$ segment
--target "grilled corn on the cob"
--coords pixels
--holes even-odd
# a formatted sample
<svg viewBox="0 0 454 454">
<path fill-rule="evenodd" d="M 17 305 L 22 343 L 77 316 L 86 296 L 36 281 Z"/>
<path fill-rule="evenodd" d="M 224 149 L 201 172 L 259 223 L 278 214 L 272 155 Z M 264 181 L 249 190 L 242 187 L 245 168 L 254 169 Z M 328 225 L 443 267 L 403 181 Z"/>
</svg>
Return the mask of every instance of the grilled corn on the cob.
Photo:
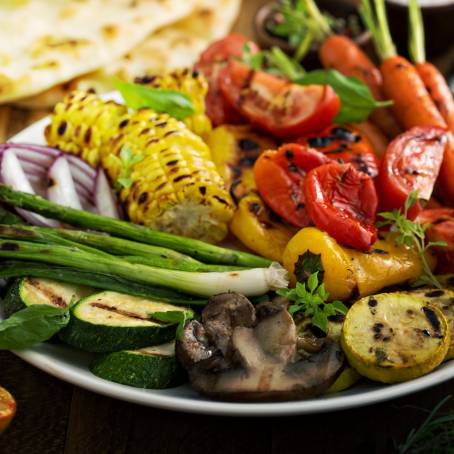
<svg viewBox="0 0 454 454">
<path fill-rule="evenodd" d="M 56 106 L 51 125 L 45 131 L 49 144 L 74 153 L 94 163 L 99 161 L 107 172 L 111 181 L 115 182 L 122 172 L 121 150 L 126 144 L 133 154 L 142 158 L 130 167 L 129 180 L 131 184 L 121 190 L 120 196 L 132 221 L 160 230 L 214 242 L 222 240 L 227 233 L 227 224 L 233 213 L 233 204 L 215 165 L 211 160 L 209 149 L 200 137 L 191 132 L 183 123 L 165 114 L 159 114 L 149 109 L 144 109 L 131 113 L 126 113 L 116 104 L 93 99 L 94 95 L 84 96 L 78 93 Z M 67 128 L 73 131 L 88 122 L 97 138 L 96 143 L 91 142 L 89 153 L 83 142 L 74 144 L 74 136 L 60 133 L 59 125 L 65 123 Z M 109 122 L 97 121 L 109 115 Z M 111 113 L 116 107 L 119 113 L 116 117 Z"/>
<path fill-rule="evenodd" d="M 104 101 L 94 94 L 89 92 L 75 91 L 68 95 L 63 102 L 56 104 L 52 118 L 52 122 L 46 127 L 45 135 L 49 145 L 54 146 L 64 151 L 78 155 L 90 164 L 96 166 L 99 162 L 99 150 L 102 144 L 108 140 L 112 131 L 116 131 L 122 116 L 128 112 L 126 106 L 110 101 Z"/>
<path fill-rule="evenodd" d="M 189 129 L 198 135 L 203 137 L 210 132 L 212 128 L 210 120 L 205 113 L 205 99 L 208 89 L 207 81 L 202 74 L 187 68 L 183 69 L 179 69 L 159 75 L 147 76 L 141 78 L 137 78 L 135 81 L 150 87 L 177 91 L 187 95 L 191 100 L 196 113 L 186 118 L 184 122 Z"/>
</svg>

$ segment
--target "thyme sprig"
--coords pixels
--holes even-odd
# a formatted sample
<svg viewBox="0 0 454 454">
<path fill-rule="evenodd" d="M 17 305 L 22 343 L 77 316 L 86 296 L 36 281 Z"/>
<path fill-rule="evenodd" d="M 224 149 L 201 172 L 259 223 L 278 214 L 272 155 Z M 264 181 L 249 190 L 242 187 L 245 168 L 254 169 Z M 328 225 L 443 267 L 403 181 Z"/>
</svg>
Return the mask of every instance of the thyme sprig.
<svg viewBox="0 0 454 454">
<path fill-rule="evenodd" d="M 417 283 L 431 285 L 441 289 L 441 284 L 432 272 L 429 266 L 426 258 L 426 254 L 429 249 L 434 246 L 446 246 L 446 243 L 442 241 L 427 241 L 425 233 L 430 224 L 427 223 L 423 224 L 408 219 L 408 211 L 415 205 L 418 200 L 418 191 L 413 191 L 408 196 L 405 202 L 403 211 L 395 209 L 390 212 L 382 212 L 378 215 L 385 220 L 377 222 L 378 229 L 390 225 L 390 229 L 387 235 L 387 239 L 394 238 L 397 245 L 400 246 L 404 245 L 415 248 L 420 259 L 423 269 L 423 273 Z"/>
</svg>

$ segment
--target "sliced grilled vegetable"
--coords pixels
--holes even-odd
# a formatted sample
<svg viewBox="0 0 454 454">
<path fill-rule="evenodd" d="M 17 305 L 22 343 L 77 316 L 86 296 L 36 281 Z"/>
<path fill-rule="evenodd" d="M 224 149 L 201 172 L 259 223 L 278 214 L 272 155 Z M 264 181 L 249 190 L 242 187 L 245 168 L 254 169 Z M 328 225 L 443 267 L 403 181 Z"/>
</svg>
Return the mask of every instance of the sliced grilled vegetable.
<svg viewBox="0 0 454 454">
<path fill-rule="evenodd" d="M 348 246 L 361 250 L 367 250 L 377 240 L 377 230 L 375 226 L 375 219 L 378 200 L 374 183 L 371 177 L 365 173 L 357 170 L 350 164 L 331 163 L 314 168 L 305 177 L 303 187 L 307 210 L 308 214 L 317 227 L 327 232 L 339 242 Z"/>
<path fill-rule="evenodd" d="M 454 357 L 454 290 L 431 288 L 421 288 L 411 292 L 411 294 L 419 296 L 427 303 L 437 307 L 443 314 L 447 320 L 451 336 L 450 346 L 445 359 L 450 359 Z"/>
<path fill-rule="evenodd" d="M 156 389 L 170 388 L 182 384 L 185 380 L 185 375 L 184 371 L 177 360 L 175 354 L 175 342 L 170 342 L 165 344 L 142 348 L 137 350 L 128 350 L 106 354 L 97 358 L 90 368 L 92 373 L 103 379 L 114 382 L 139 388 Z"/>
<path fill-rule="evenodd" d="M 154 312 L 183 311 L 187 313 L 189 319 L 194 315 L 191 309 L 180 306 L 175 306 L 160 302 L 126 295 L 113 292 L 102 292 L 83 299 L 72 308 L 70 324 L 60 333 L 62 339 L 68 344 L 86 351 L 95 352 L 111 352 L 129 349 L 137 349 L 163 343 L 172 339 L 175 335 L 176 325 L 163 323 L 155 319 L 150 315 Z"/>
<path fill-rule="evenodd" d="M 270 208 L 289 223 L 297 227 L 304 227 L 310 224 L 310 219 L 306 209 L 306 202 L 303 191 L 303 182 L 307 172 L 323 164 L 331 162 L 329 158 L 316 150 L 300 144 L 291 143 L 283 145 L 276 150 L 269 150 L 262 154 L 254 165 L 254 176 L 258 191 Z"/>
<path fill-rule="evenodd" d="M 366 173 L 372 177 L 376 177 L 378 173 L 379 163 L 378 159 L 371 144 L 365 134 L 355 127 L 348 125 L 331 125 L 323 131 L 300 138 L 298 142 L 315 149 L 327 155 L 330 159 L 339 163 L 351 163 L 356 169 Z"/>
<path fill-rule="evenodd" d="M 361 375 L 352 367 L 348 365 L 345 365 L 340 374 L 337 378 L 335 382 L 330 386 L 326 392 L 326 394 L 332 394 L 340 392 L 350 388 L 355 384 L 361 379 Z"/>
<path fill-rule="evenodd" d="M 287 244 L 293 236 L 293 231 L 276 220 L 273 219 L 269 210 L 258 194 L 252 192 L 241 199 L 230 224 L 230 230 L 243 244 L 253 251 L 263 256 L 275 261 L 281 262 L 285 248 Z"/>
<path fill-rule="evenodd" d="M 41 279 L 30 277 L 18 279 L 12 283 L 3 301 L 3 309 L 7 317 L 15 312 L 31 305 L 48 305 L 61 308 L 65 308 L 72 304 L 89 295 L 95 293 L 94 289 L 87 287 L 76 285 L 67 284 L 48 279 Z"/>
<path fill-rule="evenodd" d="M 237 202 L 250 191 L 255 189 L 255 183 L 252 168 L 257 159 L 263 151 L 275 148 L 276 144 L 274 140 L 264 134 L 253 131 L 250 125 L 221 125 L 213 130 L 206 138 L 207 143 L 211 151 L 212 158 L 221 176 L 224 180 L 234 200 Z"/>
<path fill-rule="evenodd" d="M 418 191 L 419 198 L 426 201 L 430 199 L 442 162 L 447 140 L 446 131 L 440 128 L 424 127 L 415 127 L 400 135 L 390 143 L 383 157 L 379 174 L 376 180 L 377 190 L 380 200 L 380 209 L 385 212 L 394 209 L 402 209 L 409 194 L 413 191 Z M 408 212 L 412 220 L 422 209 L 419 200 Z"/>
<path fill-rule="evenodd" d="M 422 265 L 417 253 L 414 249 L 404 246 L 397 246 L 393 240 L 377 240 L 367 252 L 359 251 L 341 246 L 331 237 L 326 233 L 312 227 L 308 227 L 300 230 L 289 242 L 284 252 L 283 259 L 283 264 L 290 274 L 292 281 L 304 280 L 311 260 L 315 257 L 319 260 L 322 266 L 320 270 L 311 270 L 311 272 L 319 271 L 320 280 L 323 272 L 323 282 L 332 299 L 347 300 L 354 297 L 370 295 L 386 287 L 414 281 L 418 279 L 422 272 Z M 432 255 L 426 253 L 426 259 L 431 267 L 435 267 L 435 261 Z"/>
<path fill-rule="evenodd" d="M 0 435 L 8 426 L 12 420 L 16 412 L 16 403 L 13 397 L 7 390 L 0 386 Z"/>
<path fill-rule="evenodd" d="M 347 314 L 342 331 L 341 344 L 349 362 L 360 374 L 373 380 L 388 383 L 402 382 L 416 378 L 429 372 L 439 365 L 445 357 L 450 345 L 450 333 L 446 319 L 438 308 L 428 304 L 418 296 L 402 293 L 384 293 L 361 299 L 352 306 Z"/>
<path fill-rule="evenodd" d="M 47 197 L 52 201 L 61 205 L 70 207 L 76 209 L 82 209 L 81 203 L 77 194 L 77 193 L 68 162 L 64 156 L 61 156 L 57 158 L 49 169 L 48 175 L 50 184 L 47 193 Z"/>
<path fill-rule="evenodd" d="M 222 72 L 220 78 L 220 87 L 222 94 L 227 101 L 255 126 L 259 127 L 277 137 L 293 137 L 323 129 L 332 123 L 340 108 L 340 99 L 329 85 L 297 85 L 277 76 L 260 71 L 255 71 L 246 64 L 232 60 Z"/>
</svg>

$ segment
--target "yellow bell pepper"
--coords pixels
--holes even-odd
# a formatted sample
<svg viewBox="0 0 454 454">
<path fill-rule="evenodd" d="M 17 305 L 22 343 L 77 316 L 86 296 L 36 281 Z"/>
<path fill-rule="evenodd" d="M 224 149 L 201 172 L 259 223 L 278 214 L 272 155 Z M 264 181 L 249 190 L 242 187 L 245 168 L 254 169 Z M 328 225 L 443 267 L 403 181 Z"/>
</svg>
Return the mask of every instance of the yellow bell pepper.
<svg viewBox="0 0 454 454">
<path fill-rule="evenodd" d="M 284 250 L 288 242 L 292 237 L 294 232 L 282 224 L 272 220 L 268 209 L 258 194 L 251 192 L 240 200 L 238 207 L 230 223 L 230 230 L 241 242 L 254 252 L 259 254 L 272 260 L 281 262 Z"/>
<path fill-rule="evenodd" d="M 326 289 L 330 294 L 330 299 L 347 300 L 351 298 L 367 296 L 389 286 L 415 281 L 422 273 L 422 267 L 421 262 L 415 250 L 405 246 L 397 246 L 393 240 L 378 240 L 367 253 L 341 246 L 330 236 L 314 227 L 308 227 L 300 230 L 289 242 L 284 252 L 283 259 L 284 266 L 292 276 L 293 284 L 295 280 L 295 266 L 302 255 L 308 251 L 321 256 L 321 260 L 324 270 L 324 282 Z M 427 260 L 430 266 L 434 269 L 436 262 L 433 255 L 427 254 Z"/>
<path fill-rule="evenodd" d="M 268 149 L 272 149 L 276 147 L 276 142 L 262 133 L 254 132 L 249 125 L 222 125 L 212 130 L 206 137 L 206 141 L 211 151 L 212 158 L 220 174 L 223 178 L 228 188 L 231 189 L 236 200 L 238 200 L 249 191 L 255 189 L 255 183 L 252 172 L 252 167 L 255 161 L 262 152 Z"/>
</svg>

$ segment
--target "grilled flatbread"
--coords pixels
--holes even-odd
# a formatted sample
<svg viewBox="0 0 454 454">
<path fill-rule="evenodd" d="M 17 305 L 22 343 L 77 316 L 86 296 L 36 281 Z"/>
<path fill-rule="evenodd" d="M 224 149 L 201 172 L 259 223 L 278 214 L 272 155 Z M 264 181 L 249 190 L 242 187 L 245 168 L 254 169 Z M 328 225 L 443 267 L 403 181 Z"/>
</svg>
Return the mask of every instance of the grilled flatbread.
<svg viewBox="0 0 454 454">
<path fill-rule="evenodd" d="M 93 72 L 52 88 L 38 95 L 29 98 L 23 99 L 16 103 L 22 107 L 31 108 L 49 108 L 59 101 L 69 92 L 75 89 L 85 89 L 92 88 L 101 93 L 109 91 L 113 89 L 112 81 L 114 76 L 129 80 L 148 74 L 153 74 L 180 67 L 191 66 L 210 42 L 224 36 L 231 28 L 238 14 L 241 0 L 199 0 L 197 6 L 192 14 L 174 24 L 162 28 L 156 32 L 151 34 L 139 45 L 103 69 Z"/>
<path fill-rule="evenodd" d="M 125 55 L 143 41 L 151 33 L 161 27 L 181 19 L 191 13 L 199 1 L 195 0 L 11 0 L 0 2 L 0 104 L 39 93 L 51 87 L 107 65 Z"/>
</svg>

